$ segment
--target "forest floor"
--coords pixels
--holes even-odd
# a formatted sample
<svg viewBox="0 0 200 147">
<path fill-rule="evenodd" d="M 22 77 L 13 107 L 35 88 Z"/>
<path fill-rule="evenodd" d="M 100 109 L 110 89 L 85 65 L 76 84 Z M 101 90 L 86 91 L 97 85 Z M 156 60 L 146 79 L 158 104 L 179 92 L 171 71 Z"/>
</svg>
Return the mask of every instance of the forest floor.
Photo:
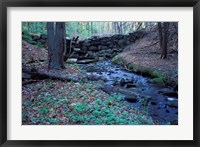
<svg viewBox="0 0 200 147">
<path fill-rule="evenodd" d="M 155 124 L 153 125 L 160 124 L 155 120 L 154 120 L 144 111 L 140 111 L 131 106 L 127 101 L 121 101 L 119 95 L 117 94 L 110 95 L 101 90 L 100 87 L 103 81 L 87 81 L 87 82 L 79 80 L 69 81 L 50 79 L 33 79 L 32 77 L 28 77 L 28 75 L 23 75 L 24 77 L 22 83 L 22 124 L 25 125 L 76 125 L 80 124 L 85 125 L 91 124 L 89 125 L 126 125 Z M 85 73 L 81 70 L 77 64 L 66 64 L 66 68 L 62 70 L 48 70 L 47 65 L 47 51 L 44 49 L 40 49 L 36 46 L 34 46 L 24 41 L 22 42 L 23 52 L 23 68 L 28 69 L 32 69 L 49 73 L 53 73 L 63 75 L 67 77 L 72 75 L 76 77 L 82 77 Z"/>
<path fill-rule="evenodd" d="M 83 125 L 117 125 L 122 124 L 122 125 L 155 124 L 159 124 L 150 118 L 145 112 L 141 112 L 134 108 L 126 102 L 120 100 L 117 94 L 115 95 L 109 95 L 100 90 L 97 82 L 89 82 L 85 83 L 77 82 L 68 82 L 57 80 L 41 80 L 34 83 L 28 84 L 23 86 L 23 99 L 22 110 L 23 112 L 22 117 L 23 125 L 74 125 L 82 124 Z"/>
<path fill-rule="evenodd" d="M 73 79 L 68 81 L 51 79 L 32 79 L 32 77 L 23 73 L 22 90 L 22 125 L 39 125 L 44 124 L 48 125 L 52 124 L 67 125 L 87 124 L 94 125 L 109 125 L 120 124 L 125 125 L 130 124 L 134 125 L 141 124 L 159 124 L 158 122 L 150 117 L 146 111 L 140 111 L 136 108 L 133 107 L 125 101 L 121 101 L 118 94 L 114 94 L 110 95 L 101 90 L 100 87 L 103 81 L 90 81 L 86 82 L 80 79 L 84 79 L 85 71 L 81 70 L 78 64 L 66 64 L 64 70 L 48 70 L 48 53 L 46 49 L 42 49 L 23 41 L 22 44 L 22 65 L 24 69 L 36 70 L 45 73 L 50 73 L 53 75 L 59 75 L 64 78 Z M 154 33 L 139 40 L 133 44 L 125 48 L 122 53 L 113 58 L 113 62 L 124 66 L 127 70 L 136 72 L 143 75 L 147 75 L 153 78 L 159 82 L 164 82 L 171 86 L 176 86 L 178 83 L 178 53 L 176 45 L 174 47 L 173 39 L 169 47 L 167 59 L 160 59 L 160 53 L 158 39 L 156 33 Z M 171 36 L 170 38 L 175 38 Z"/>
</svg>

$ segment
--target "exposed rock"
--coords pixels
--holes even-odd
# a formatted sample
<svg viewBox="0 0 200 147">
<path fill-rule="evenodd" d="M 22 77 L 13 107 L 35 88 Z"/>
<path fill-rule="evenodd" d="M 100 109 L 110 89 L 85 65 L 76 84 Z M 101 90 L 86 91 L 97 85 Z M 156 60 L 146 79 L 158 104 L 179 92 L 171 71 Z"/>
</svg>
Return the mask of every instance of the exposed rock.
<svg viewBox="0 0 200 147">
<path fill-rule="evenodd" d="M 113 50 L 111 49 L 107 49 L 106 52 L 108 54 L 112 54 L 113 52 Z"/>
<path fill-rule="evenodd" d="M 157 103 L 153 101 L 152 100 L 151 105 L 157 105 Z"/>
<path fill-rule="evenodd" d="M 97 54 L 90 51 L 84 56 L 87 58 L 93 59 L 91 58 L 95 59 L 98 59 L 98 55 Z"/>
<path fill-rule="evenodd" d="M 90 43 L 89 42 L 85 42 L 81 45 L 88 47 L 90 46 Z"/>
<path fill-rule="evenodd" d="M 101 50 L 101 45 L 99 45 L 97 46 L 98 50 Z"/>
<path fill-rule="evenodd" d="M 136 39 L 144 37 L 147 33 L 145 30 L 141 30 L 131 33 L 128 34 L 135 37 L 135 39 Z"/>
<path fill-rule="evenodd" d="M 40 37 L 36 35 L 35 35 L 31 38 L 35 41 L 41 40 L 40 39 Z"/>
<path fill-rule="evenodd" d="M 91 51 L 97 51 L 99 49 L 95 46 L 90 46 L 89 49 Z"/>
<path fill-rule="evenodd" d="M 174 91 L 178 91 L 178 84 L 176 84 L 175 88 L 174 86 Z"/>
<path fill-rule="evenodd" d="M 42 39 L 38 40 L 38 42 L 41 42 L 43 44 L 47 43 L 46 42 L 46 40 Z"/>
<path fill-rule="evenodd" d="M 132 83 L 127 83 L 126 86 L 126 88 L 131 88 L 136 87 L 136 85 Z"/>
<path fill-rule="evenodd" d="M 101 50 L 105 50 L 109 48 L 106 46 L 101 46 L 100 50 L 101 48 Z"/>
<path fill-rule="evenodd" d="M 137 98 L 130 96 L 125 96 L 124 99 L 129 102 L 133 103 L 137 103 L 139 100 Z"/>
<path fill-rule="evenodd" d="M 127 46 L 126 45 L 126 40 L 122 39 L 118 41 L 118 45 L 121 47 Z"/>
<path fill-rule="evenodd" d="M 67 59 L 66 63 L 76 63 L 77 61 L 77 59 L 75 58 L 70 58 L 68 59 Z"/>
<path fill-rule="evenodd" d="M 76 49 L 77 48 L 81 48 L 81 44 L 80 43 L 76 43 L 78 44 L 75 44 Z"/>
<path fill-rule="evenodd" d="M 86 64 L 98 61 L 95 59 L 80 59 L 82 60 L 77 60 L 77 63 L 80 64 Z"/>
<path fill-rule="evenodd" d="M 178 97 L 178 92 L 164 92 L 160 94 L 165 95 L 171 97 Z"/>
<path fill-rule="evenodd" d="M 97 81 L 101 78 L 99 76 L 92 74 L 91 74 L 87 76 L 87 79 L 93 81 Z"/>
<path fill-rule="evenodd" d="M 77 52 L 81 51 L 81 49 L 79 48 L 74 48 L 74 51 Z"/>
<path fill-rule="evenodd" d="M 84 50 L 88 50 L 89 49 L 85 46 L 81 46 L 83 47 L 80 49 Z"/>
<path fill-rule="evenodd" d="M 122 78 L 119 83 L 121 87 L 125 86 L 126 82 L 125 83 L 125 79 Z"/>
<path fill-rule="evenodd" d="M 167 105 L 172 108 L 176 108 L 177 110 L 178 106 L 178 101 L 169 101 L 171 102 Z"/>
<path fill-rule="evenodd" d="M 98 41 L 94 41 L 92 44 L 92 45 L 97 46 L 101 44 L 102 43 Z"/>
<path fill-rule="evenodd" d="M 113 55 L 111 54 L 106 54 L 105 57 L 109 59 L 113 58 Z"/>
<path fill-rule="evenodd" d="M 22 79 L 30 79 L 31 78 L 31 74 L 25 73 L 23 71 L 22 75 Z"/>
<path fill-rule="evenodd" d="M 41 39 L 46 40 L 48 38 L 46 34 L 41 34 L 40 37 Z"/>
<path fill-rule="evenodd" d="M 101 89 L 103 91 L 106 93 L 110 94 L 114 92 L 115 92 L 115 88 L 111 85 L 106 84 L 102 86 Z"/>
</svg>

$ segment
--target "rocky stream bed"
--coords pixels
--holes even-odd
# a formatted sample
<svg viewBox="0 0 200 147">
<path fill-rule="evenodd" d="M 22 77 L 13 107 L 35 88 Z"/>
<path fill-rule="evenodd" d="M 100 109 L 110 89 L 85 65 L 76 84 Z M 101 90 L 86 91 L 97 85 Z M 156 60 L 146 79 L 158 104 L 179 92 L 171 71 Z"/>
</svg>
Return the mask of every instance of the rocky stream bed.
<svg viewBox="0 0 200 147">
<path fill-rule="evenodd" d="M 114 64 L 110 61 L 103 60 L 101 61 L 95 62 L 87 64 L 80 64 L 81 68 L 86 71 L 88 79 L 94 81 L 103 80 L 104 82 L 101 87 L 102 90 L 110 95 L 116 93 L 120 95 L 121 101 L 127 101 L 134 107 L 140 109 L 138 110 L 147 111 L 148 115 L 152 117 L 153 119 L 158 120 L 159 124 L 166 124 L 167 122 L 171 122 L 171 124 L 178 124 L 178 97 L 174 92 L 173 88 L 167 87 L 163 85 L 154 84 L 150 78 L 144 77 L 125 70 L 123 67 Z"/>
</svg>

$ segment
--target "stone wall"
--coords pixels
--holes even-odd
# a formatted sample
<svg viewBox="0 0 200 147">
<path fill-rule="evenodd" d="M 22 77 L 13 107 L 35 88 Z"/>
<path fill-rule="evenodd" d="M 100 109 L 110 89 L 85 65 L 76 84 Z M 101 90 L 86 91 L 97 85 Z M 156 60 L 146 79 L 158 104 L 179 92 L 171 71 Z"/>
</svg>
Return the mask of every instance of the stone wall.
<svg viewBox="0 0 200 147">
<path fill-rule="evenodd" d="M 86 40 L 81 41 L 75 46 L 78 48 L 83 49 L 81 50 L 97 51 L 116 48 L 121 48 L 128 45 L 132 44 L 136 40 L 143 37 L 143 36 L 147 34 L 147 32 L 142 30 L 132 33 L 127 34 L 129 35 L 122 35 L 118 34 L 108 37 L 101 37 L 101 38 L 97 36 L 93 36 L 93 37 Z"/>
<path fill-rule="evenodd" d="M 79 41 L 75 46 L 75 48 L 80 48 L 80 51 L 81 49 L 83 56 L 85 52 L 85 59 L 86 57 L 90 58 L 94 57 L 94 58 L 98 57 L 102 57 L 111 58 L 123 50 L 123 48 L 133 43 L 138 39 L 142 38 L 143 37 L 147 34 L 147 32 L 143 30 L 142 30 L 132 33 L 127 34 L 129 35 L 125 35 L 117 34 L 112 36 L 106 37 L 102 37 L 94 36 L 86 40 Z M 73 56 L 77 58 L 79 57 L 75 56 Z M 80 58 L 80 55 L 79 56 Z"/>
<path fill-rule="evenodd" d="M 147 31 L 143 30 L 139 30 L 139 31 L 134 32 L 126 35 L 116 34 L 112 36 L 106 37 L 102 37 L 94 36 L 88 39 L 79 41 L 73 48 L 75 47 L 76 48 L 74 51 L 73 55 L 70 56 L 73 58 L 79 58 L 83 59 L 88 58 L 94 58 L 96 59 L 100 57 L 107 58 L 109 59 L 112 58 L 120 52 L 122 52 L 124 47 L 125 47 L 133 43 L 138 39 L 142 38 L 143 37 L 147 34 Z M 43 34 L 39 35 L 41 36 L 26 34 L 22 33 L 22 38 L 32 44 L 40 44 L 42 47 L 47 48 L 47 42 L 48 40 L 47 35 Z M 69 45 L 67 47 L 68 51 L 69 49 Z M 70 40 L 67 40 L 68 45 L 69 44 L 68 41 Z"/>
</svg>

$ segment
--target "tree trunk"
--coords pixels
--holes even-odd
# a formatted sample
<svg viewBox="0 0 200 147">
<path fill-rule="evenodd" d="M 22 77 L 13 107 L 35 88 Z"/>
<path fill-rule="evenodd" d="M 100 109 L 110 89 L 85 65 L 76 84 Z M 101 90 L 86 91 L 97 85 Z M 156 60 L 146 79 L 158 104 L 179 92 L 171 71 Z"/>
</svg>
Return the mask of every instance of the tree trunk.
<svg viewBox="0 0 200 147">
<path fill-rule="evenodd" d="M 93 33 L 93 23 L 91 21 L 91 32 L 90 37 L 92 37 Z"/>
<path fill-rule="evenodd" d="M 57 22 L 55 26 L 53 22 L 48 22 L 47 25 L 48 43 L 48 49 L 49 65 L 49 69 L 60 69 L 64 68 L 64 62 L 63 57 L 64 49 L 64 45 L 65 23 L 63 22 Z"/>
<path fill-rule="evenodd" d="M 121 22 L 117 22 L 118 32 L 120 35 L 121 33 L 122 30 L 121 29 Z"/>
<path fill-rule="evenodd" d="M 166 59 L 167 57 L 167 50 L 168 36 L 168 31 L 169 23 L 168 22 L 164 22 L 163 25 L 163 35 L 162 48 L 161 57 L 162 59 Z"/>
<path fill-rule="evenodd" d="M 55 39 L 54 32 L 54 23 L 52 22 L 47 22 L 47 29 L 48 43 L 48 56 L 49 62 L 48 67 L 49 69 L 53 68 L 54 65 L 53 64 L 55 61 L 54 62 L 55 58 L 55 54 L 53 54 L 53 51 L 55 47 L 54 46 L 54 37 Z"/>
<path fill-rule="evenodd" d="M 162 27 L 161 22 L 158 22 L 158 26 L 159 34 L 159 39 L 160 49 L 162 49 L 162 42 L 163 38 L 162 31 Z"/>
<path fill-rule="evenodd" d="M 140 30 L 142 26 L 142 22 L 138 22 L 137 28 L 136 31 Z"/>
<path fill-rule="evenodd" d="M 120 34 L 123 34 L 123 22 L 120 22 Z"/>
<path fill-rule="evenodd" d="M 99 28 L 98 32 L 100 33 L 98 33 L 100 37 L 101 35 L 101 22 L 99 22 Z"/>
<path fill-rule="evenodd" d="M 135 29 L 135 22 L 132 22 L 132 30 L 134 33 Z"/>
<path fill-rule="evenodd" d="M 27 22 L 27 27 L 29 33 L 29 22 Z"/>
<path fill-rule="evenodd" d="M 114 34 L 118 33 L 117 32 L 117 22 L 113 22 L 114 28 Z"/>
</svg>

